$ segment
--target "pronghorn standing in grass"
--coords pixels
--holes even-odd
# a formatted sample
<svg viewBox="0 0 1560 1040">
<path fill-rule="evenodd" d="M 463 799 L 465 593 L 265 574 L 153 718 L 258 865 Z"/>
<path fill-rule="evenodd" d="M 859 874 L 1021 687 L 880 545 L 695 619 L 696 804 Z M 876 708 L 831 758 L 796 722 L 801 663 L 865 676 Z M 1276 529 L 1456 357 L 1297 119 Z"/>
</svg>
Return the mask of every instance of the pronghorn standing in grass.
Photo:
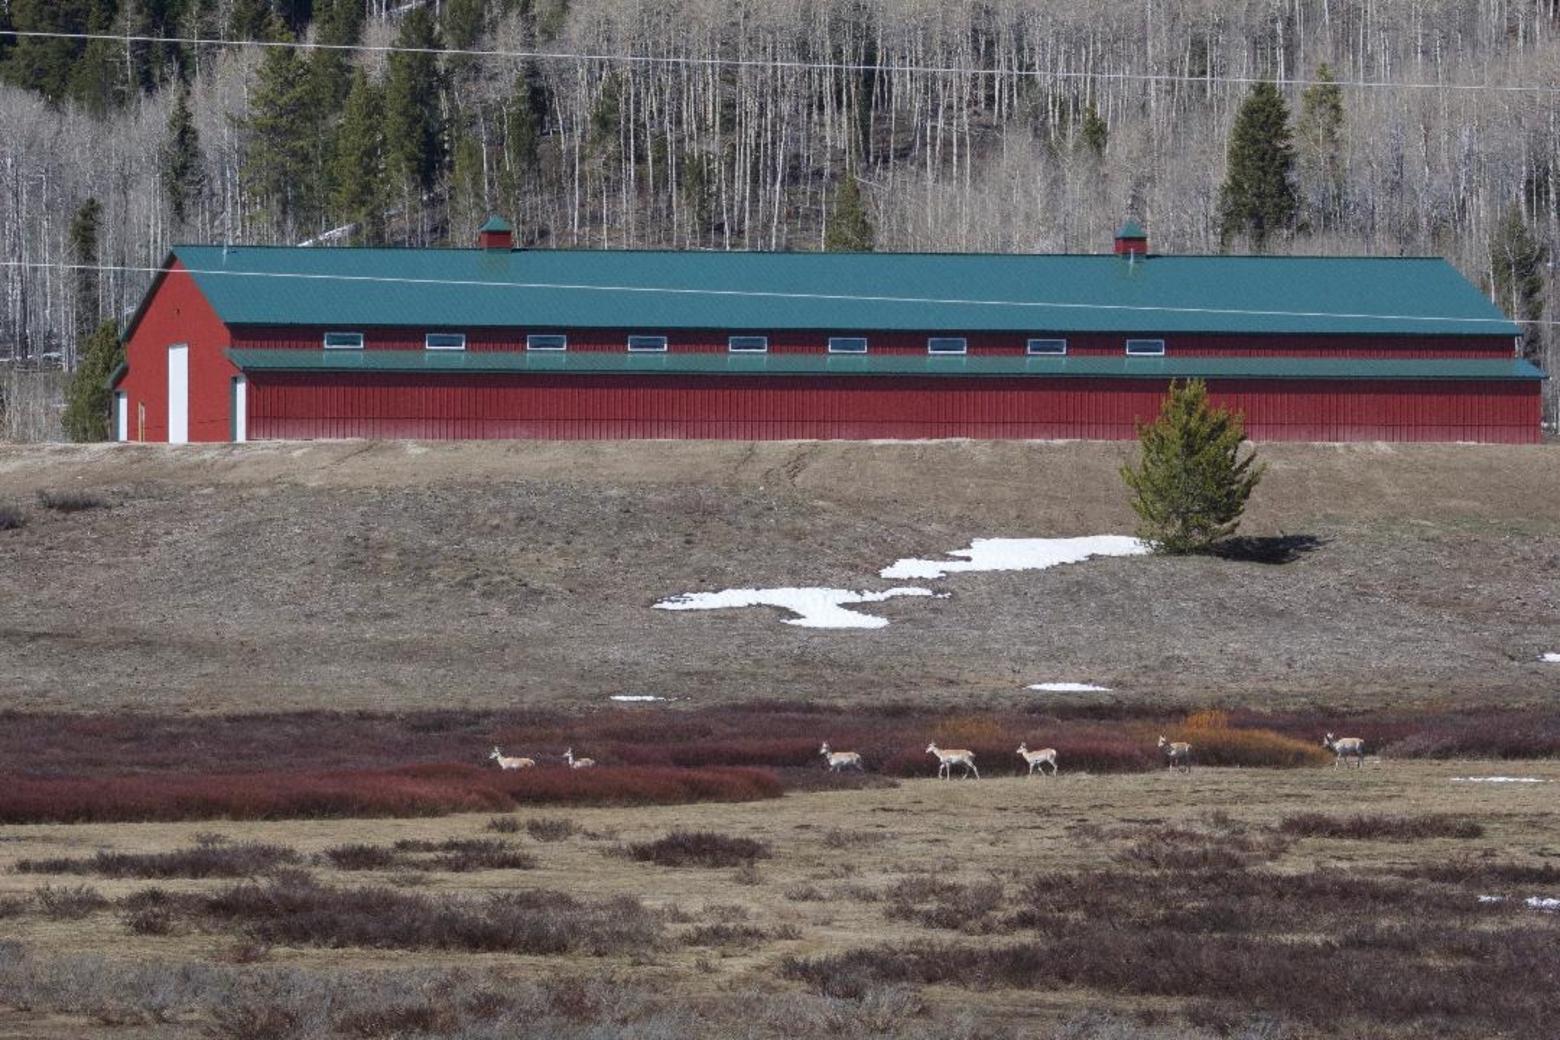
<svg viewBox="0 0 1560 1040">
<path fill-rule="evenodd" d="M 501 770 L 515 770 L 535 767 L 536 763 L 533 759 L 524 757 L 514 757 L 504 756 L 496 745 L 488 757 L 497 762 Z"/>
<path fill-rule="evenodd" d="M 967 778 L 972 775 L 979 780 L 979 774 L 974 762 L 973 752 L 965 749 L 939 749 L 934 743 L 930 743 L 926 750 L 937 757 L 939 762 L 938 773 L 940 778 L 951 779 L 951 765 L 960 764 L 964 770 L 963 777 Z"/>
<path fill-rule="evenodd" d="M 1034 751 L 1028 750 L 1026 742 L 1020 744 L 1016 753 L 1028 763 L 1028 775 L 1032 776 L 1038 767 L 1042 775 L 1046 775 L 1044 766 L 1049 763 L 1053 777 L 1058 772 L 1057 753 L 1054 748 L 1045 748 Z"/>
<path fill-rule="evenodd" d="M 1335 738 L 1332 733 L 1328 732 L 1322 742 L 1323 747 L 1333 750 L 1336 754 L 1335 763 L 1335 768 L 1348 757 L 1353 757 L 1357 767 L 1363 767 L 1364 751 L 1364 739 L 1353 737 Z"/>
<path fill-rule="evenodd" d="M 864 773 L 864 767 L 860 754 L 852 751 L 842 752 L 832 752 L 827 742 L 821 745 L 820 753 L 826 760 L 830 771 L 836 772 L 844 768 L 854 768 Z"/>
<path fill-rule="evenodd" d="M 564 757 L 567 761 L 571 769 L 593 768 L 596 764 L 595 760 L 587 757 L 583 758 L 576 758 L 572 751 L 572 746 L 564 752 Z"/>
<path fill-rule="evenodd" d="M 1158 739 L 1158 747 L 1164 750 L 1168 759 L 1168 768 L 1173 770 L 1179 765 L 1184 772 L 1190 772 L 1192 747 L 1188 742 L 1170 742 L 1161 734 Z"/>
</svg>

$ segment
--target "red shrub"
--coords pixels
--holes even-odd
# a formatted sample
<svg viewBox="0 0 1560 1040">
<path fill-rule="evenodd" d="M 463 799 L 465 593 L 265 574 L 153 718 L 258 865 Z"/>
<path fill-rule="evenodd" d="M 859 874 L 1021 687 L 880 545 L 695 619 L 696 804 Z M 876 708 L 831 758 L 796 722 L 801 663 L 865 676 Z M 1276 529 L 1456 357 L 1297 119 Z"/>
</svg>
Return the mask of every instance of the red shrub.
<svg viewBox="0 0 1560 1040">
<path fill-rule="evenodd" d="M 686 769 L 645 767 L 601 767 L 586 770 L 540 769 L 512 772 L 494 777 L 493 784 L 517 805 L 617 805 L 676 804 L 701 801 L 744 801 L 778 797 L 784 789 L 775 774 L 760 770 L 739 768 Z"/>
</svg>

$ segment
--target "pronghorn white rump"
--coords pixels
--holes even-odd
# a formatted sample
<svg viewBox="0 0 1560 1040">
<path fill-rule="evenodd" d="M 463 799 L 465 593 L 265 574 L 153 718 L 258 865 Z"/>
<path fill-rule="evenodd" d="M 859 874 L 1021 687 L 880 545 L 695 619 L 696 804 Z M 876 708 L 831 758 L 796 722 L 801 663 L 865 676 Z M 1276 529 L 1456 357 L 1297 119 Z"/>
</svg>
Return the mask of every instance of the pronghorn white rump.
<svg viewBox="0 0 1560 1040">
<path fill-rule="evenodd" d="M 1192 745 L 1186 742 L 1170 742 L 1161 734 L 1158 739 L 1158 746 L 1167 756 L 1169 769 L 1174 770 L 1179 766 L 1185 772 L 1190 772 L 1192 755 Z"/>
<path fill-rule="evenodd" d="M 806 588 L 730 589 L 717 592 L 689 593 L 671 597 L 654 604 L 657 610 L 710 610 L 760 606 L 775 607 L 792 612 L 797 617 L 784 619 L 784 623 L 800 627 L 843 629 L 876 629 L 888 626 L 888 619 L 845 609 L 849 605 L 880 602 L 899 597 L 931 597 L 935 595 L 931 590 L 917 587 L 900 587 L 877 592 L 815 587 Z"/>
<path fill-rule="evenodd" d="M 1065 564 L 1078 563 L 1100 556 L 1127 556 L 1147 554 L 1147 544 L 1133 537 L 1106 535 L 1069 538 L 993 538 L 973 539 L 969 548 L 948 552 L 949 556 L 965 557 L 959 560 L 900 559 L 880 572 L 880 577 L 892 579 L 936 579 L 960 572 L 1039 570 Z"/>
<path fill-rule="evenodd" d="M 864 773 L 864 766 L 860 754 L 852 751 L 838 752 L 831 751 L 829 744 L 825 741 L 820 748 L 820 754 L 824 757 L 831 772 L 836 772 L 844 768 L 853 768 Z"/>
<path fill-rule="evenodd" d="M 1335 752 L 1335 768 L 1351 756 L 1355 761 L 1355 766 L 1362 768 L 1364 759 L 1364 739 L 1352 737 L 1336 738 L 1329 732 L 1323 737 L 1322 746 Z"/>
<path fill-rule="evenodd" d="M 590 768 L 596 765 L 594 759 L 588 758 L 579 758 L 575 757 L 570 746 L 563 755 L 571 769 L 575 769 Z"/>
<path fill-rule="evenodd" d="M 522 757 L 509 757 L 502 754 L 499 748 L 495 746 L 488 757 L 497 762 L 501 770 L 515 770 L 535 767 L 536 763 L 533 759 Z"/>
<path fill-rule="evenodd" d="M 1050 775 L 1054 776 L 1059 770 L 1057 759 L 1057 751 L 1053 748 L 1047 748 L 1031 751 L 1027 748 L 1027 743 L 1021 743 L 1017 750 L 1018 756 L 1024 759 L 1028 766 L 1028 776 L 1032 776 L 1039 767 L 1042 776 L 1047 775 L 1044 766 L 1048 764 L 1051 769 Z"/>
<path fill-rule="evenodd" d="M 935 755 L 938 759 L 938 777 L 951 780 L 951 766 L 958 763 L 963 769 L 962 778 L 967 778 L 972 775 L 979 780 L 979 772 L 975 765 L 973 752 L 966 749 L 941 749 L 931 742 L 927 748 L 927 753 Z"/>
</svg>

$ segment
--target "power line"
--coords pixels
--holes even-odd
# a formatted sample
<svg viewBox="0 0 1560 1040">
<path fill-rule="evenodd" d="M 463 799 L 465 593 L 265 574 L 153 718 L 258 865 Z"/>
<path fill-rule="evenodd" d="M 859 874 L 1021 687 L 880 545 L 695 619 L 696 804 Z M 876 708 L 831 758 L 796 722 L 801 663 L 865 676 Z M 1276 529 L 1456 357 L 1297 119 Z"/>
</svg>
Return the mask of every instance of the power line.
<svg viewBox="0 0 1560 1040">
<path fill-rule="evenodd" d="M 362 44 L 338 44 L 301 41 L 233 40 L 212 38 L 102 33 L 75 33 L 35 30 L 0 30 L 0 36 L 139 44 L 158 44 L 195 47 L 246 47 L 336 51 L 383 54 L 400 53 L 546 61 L 562 61 L 733 68 L 748 68 L 941 75 L 1008 76 L 1035 79 L 1091 80 L 1156 83 L 1252 85 L 1261 82 L 1300 87 L 1323 85 L 1375 90 L 1482 91 L 1515 94 L 1560 95 L 1560 86 L 1548 85 L 1362 80 L 1333 80 L 1244 76 L 1057 70 L 843 62 L 824 62 L 778 59 L 710 58 L 593 52 L 414 47 Z"/>
<path fill-rule="evenodd" d="M 1082 303 L 1078 302 L 787 292 L 768 290 L 719 289 L 538 282 L 498 282 L 470 279 L 421 278 L 294 272 L 273 272 L 183 268 L 178 272 L 190 275 L 413 286 L 435 286 L 474 289 L 508 289 L 789 300 L 816 302 L 839 302 L 1063 310 L 1249 317 L 1327 318 L 1344 320 L 1417 322 L 1477 326 L 1520 324 L 1557 327 L 1560 321 L 1342 312 Z M 170 269 L 146 265 L 91 265 L 20 261 L 0 261 L 0 267 L 50 270 L 158 274 Z"/>
</svg>

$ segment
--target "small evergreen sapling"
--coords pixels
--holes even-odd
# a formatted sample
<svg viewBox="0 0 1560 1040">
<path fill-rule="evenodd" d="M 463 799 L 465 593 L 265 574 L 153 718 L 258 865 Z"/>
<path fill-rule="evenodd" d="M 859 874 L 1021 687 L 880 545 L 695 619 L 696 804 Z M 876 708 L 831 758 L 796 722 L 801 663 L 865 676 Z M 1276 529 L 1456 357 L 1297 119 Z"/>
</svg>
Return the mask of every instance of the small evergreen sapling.
<svg viewBox="0 0 1560 1040">
<path fill-rule="evenodd" d="M 1140 518 L 1138 534 L 1157 553 L 1184 554 L 1204 551 L 1235 532 L 1248 498 L 1262 477 L 1265 467 L 1255 464 L 1255 451 L 1240 456 L 1245 437 L 1241 415 L 1208 405 L 1206 385 L 1200 380 L 1172 383 L 1157 421 L 1139 425 L 1141 456 L 1139 468 L 1123 467 L 1121 475 L 1133 493 L 1133 506 Z"/>
</svg>

